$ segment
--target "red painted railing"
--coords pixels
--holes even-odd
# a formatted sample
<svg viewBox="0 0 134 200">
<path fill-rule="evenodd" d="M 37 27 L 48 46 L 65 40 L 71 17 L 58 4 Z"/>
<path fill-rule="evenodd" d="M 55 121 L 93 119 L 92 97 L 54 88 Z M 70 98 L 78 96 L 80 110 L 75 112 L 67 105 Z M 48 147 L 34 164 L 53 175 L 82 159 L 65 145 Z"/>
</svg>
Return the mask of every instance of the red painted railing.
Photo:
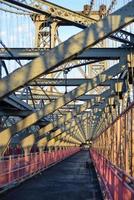
<svg viewBox="0 0 134 200">
<path fill-rule="evenodd" d="M 0 188 L 1 190 L 5 188 L 11 187 L 20 182 L 25 180 L 25 179 L 29 178 L 34 175 L 48 167 L 62 160 L 79 151 L 81 149 L 78 147 L 70 147 L 68 148 L 63 150 L 59 150 L 50 152 L 32 153 L 28 155 L 23 155 L 9 156 L 5 157 L 0 160 Z"/>
<path fill-rule="evenodd" d="M 108 199 L 115 200 L 134 200 L 134 179 L 126 174 L 124 171 L 115 166 L 110 162 L 103 157 L 103 156 L 98 153 L 93 149 L 89 151 L 96 169 L 102 180 L 106 188 L 108 196 Z"/>
</svg>

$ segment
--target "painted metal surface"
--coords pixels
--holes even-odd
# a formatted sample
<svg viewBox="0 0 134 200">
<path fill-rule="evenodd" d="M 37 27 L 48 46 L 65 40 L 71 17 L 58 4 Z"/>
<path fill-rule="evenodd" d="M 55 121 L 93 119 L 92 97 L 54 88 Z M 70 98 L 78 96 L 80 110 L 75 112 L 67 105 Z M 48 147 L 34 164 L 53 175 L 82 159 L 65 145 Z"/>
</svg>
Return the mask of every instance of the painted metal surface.
<svg viewBox="0 0 134 200">
<path fill-rule="evenodd" d="M 108 199 L 113 200 L 133 200 L 134 198 L 134 188 L 132 184 L 134 181 L 134 179 L 126 174 L 124 171 L 118 168 L 109 161 L 95 150 L 93 149 L 90 150 L 90 151 L 92 158 L 93 161 L 97 171 L 99 174 L 106 188 Z"/>
<path fill-rule="evenodd" d="M 126 171 L 126 173 L 130 175 L 130 176 L 134 176 L 134 141 L 133 137 L 134 129 L 134 103 L 132 103 L 122 114 L 115 119 L 111 125 L 110 125 L 104 130 L 102 132 L 93 142 L 93 146 L 97 151 L 114 164 L 120 168 Z"/>
<path fill-rule="evenodd" d="M 74 59 L 103 59 L 116 59 L 114 60 L 118 59 L 123 56 L 126 56 L 127 52 L 128 54 L 130 50 L 127 46 L 126 48 L 120 47 L 122 48 L 94 48 L 85 50 L 83 53 L 75 57 Z M 0 48 L 0 59 L 7 59 L 12 60 L 17 59 L 21 60 L 22 59 L 30 60 L 28 59 L 35 59 L 35 58 L 45 54 L 44 48 L 11 48 L 9 49 L 13 55 L 12 57 L 4 48 Z"/>
<path fill-rule="evenodd" d="M 25 179 L 29 178 L 33 175 L 34 175 L 47 168 L 51 165 L 56 163 L 73 154 L 79 151 L 81 149 L 78 147 L 71 147 L 60 150 L 49 152 L 43 152 L 31 153 L 28 155 L 24 155 L 22 154 L 14 156 L 8 156 L 3 158 L 3 160 L 0 160 L 0 188 L 1 190 L 5 188 L 5 187 L 9 187 L 13 186 L 13 185 L 25 180 Z"/>
</svg>

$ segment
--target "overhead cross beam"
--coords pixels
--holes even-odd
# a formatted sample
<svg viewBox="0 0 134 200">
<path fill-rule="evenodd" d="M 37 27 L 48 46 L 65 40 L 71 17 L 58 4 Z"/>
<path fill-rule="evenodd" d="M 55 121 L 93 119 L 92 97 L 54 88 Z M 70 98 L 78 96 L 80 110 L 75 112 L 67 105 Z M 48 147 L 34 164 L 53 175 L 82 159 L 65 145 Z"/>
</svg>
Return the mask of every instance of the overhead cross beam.
<svg viewBox="0 0 134 200">
<path fill-rule="evenodd" d="M 120 48 L 95 48 L 87 49 L 82 53 L 81 54 L 76 56 L 74 59 L 106 59 L 111 60 L 118 59 L 123 56 L 126 56 L 130 51 L 134 51 L 132 48 L 132 50 L 128 47 L 122 47 Z M 8 49 L 12 54 L 13 55 L 9 54 L 7 50 L 3 48 L 0 48 L 0 59 L 9 60 L 7 59 L 12 60 L 17 59 L 22 60 L 20 59 L 25 60 L 34 59 L 40 56 L 42 56 L 49 50 L 44 50 L 44 48 L 8 48 Z"/>
<path fill-rule="evenodd" d="M 40 78 L 36 80 L 36 82 L 33 81 L 28 84 L 31 86 L 78 86 L 82 84 L 90 81 L 92 79 L 76 78 L 67 78 L 66 82 L 65 83 L 65 79 L 58 78 L 58 79 L 42 78 Z M 99 85 L 100 86 L 110 86 L 110 85 L 115 83 L 120 80 L 116 79 L 110 79 L 112 80 L 107 80 L 107 81 Z M 88 96 L 89 99 L 90 97 L 91 96 L 92 99 L 93 95 L 91 95 L 90 96 Z"/>
<path fill-rule="evenodd" d="M 47 100 L 51 99 L 52 100 L 57 100 L 55 99 L 59 98 L 59 96 L 53 95 L 49 95 L 49 99 L 47 96 L 44 95 L 34 94 L 32 95 L 34 100 Z M 90 99 L 91 99 L 96 96 L 97 98 L 97 95 L 83 95 L 79 97 L 78 96 L 77 100 L 82 101 L 86 101 Z M 19 94 L 16 96 L 22 100 L 27 100 L 25 99 L 32 100 L 31 96 L 29 95 L 24 94 L 20 96 Z M 62 96 L 61 94 L 60 96 Z"/>
</svg>

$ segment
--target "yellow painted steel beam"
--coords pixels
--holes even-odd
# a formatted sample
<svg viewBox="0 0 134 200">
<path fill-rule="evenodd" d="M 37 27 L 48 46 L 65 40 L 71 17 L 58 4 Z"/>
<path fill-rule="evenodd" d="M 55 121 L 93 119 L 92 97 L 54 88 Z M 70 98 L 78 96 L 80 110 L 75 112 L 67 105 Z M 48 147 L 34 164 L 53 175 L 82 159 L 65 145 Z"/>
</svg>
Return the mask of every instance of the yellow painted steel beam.
<svg viewBox="0 0 134 200">
<path fill-rule="evenodd" d="M 76 128 L 71 130 L 71 126 L 70 129 L 67 131 L 61 131 L 61 129 L 51 133 L 52 134 L 47 137 L 47 136 L 42 137 L 44 138 L 39 138 L 38 142 L 37 140 L 36 142 L 38 147 L 46 146 L 48 143 L 52 143 L 54 142 L 55 143 L 58 139 L 58 141 L 63 138 L 66 137 L 71 136 L 71 138 L 74 138 L 70 140 L 72 141 L 73 140 L 74 143 L 80 144 L 83 143 L 79 141 L 75 136 L 79 134 L 79 130 L 75 125 L 74 127 Z M 86 119 L 87 118 L 83 119 L 86 120 Z M 85 142 L 84 139 L 83 142 Z M 50 142 L 51 140 L 52 142 Z"/>
<path fill-rule="evenodd" d="M 86 102 L 78 107 L 77 108 L 73 113 L 69 112 L 65 115 L 60 118 L 61 119 L 55 120 L 56 121 L 50 123 L 44 127 L 43 127 L 39 130 L 38 135 L 41 136 L 46 134 L 54 128 L 59 126 L 65 123 L 66 122 L 70 121 L 74 117 L 79 114 L 83 112 L 87 109 L 92 107 L 96 103 L 98 103 L 98 99 L 93 98 L 93 99 Z M 108 90 L 104 92 L 100 95 L 102 98 L 106 98 L 110 96 L 111 95 L 113 95 L 111 88 L 110 90 Z M 82 138 L 81 133 L 78 133 L 78 137 L 79 135 L 82 140 L 83 140 L 83 136 Z M 85 123 L 84 118 L 86 117 L 82 117 L 82 123 Z M 19 137 L 21 134 L 20 132 Z M 32 134 L 33 136 L 35 135 L 33 134 Z M 114 87 L 113 85 L 112 88 Z M 37 139 L 36 137 L 35 140 Z"/>
<path fill-rule="evenodd" d="M 56 147 L 79 147 L 79 145 L 77 144 L 75 144 L 71 142 L 67 141 L 62 141 L 64 140 L 60 141 L 60 139 L 57 144 L 57 142 L 53 145 Z"/>
<path fill-rule="evenodd" d="M 47 6 L 48 8 L 47 12 L 53 16 L 53 17 L 57 17 L 62 20 L 64 21 L 68 21 L 72 23 L 76 23 L 77 25 L 77 23 L 83 26 L 85 25 L 86 26 L 90 25 L 91 23 L 95 23 L 96 21 L 96 19 L 93 18 L 97 16 L 96 15 L 90 16 L 90 17 L 85 15 L 81 13 L 76 12 L 58 5 L 48 1 L 40 0 L 36 0 L 41 3 L 40 4 Z M 97 15 L 98 13 L 97 18 L 98 16 L 97 20 L 99 18 L 99 12 L 98 11 Z M 60 12 L 60 16 L 59 14 Z"/>
<path fill-rule="evenodd" d="M 46 142 L 47 141 L 53 138 L 58 136 L 64 132 L 68 133 L 69 135 L 71 131 L 72 132 L 73 132 L 77 130 L 77 135 L 79 136 L 80 142 L 85 142 L 85 140 L 83 136 L 76 125 L 75 121 L 72 121 L 71 124 L 69 123 L 65 126 L 67 127 L 62 129 L 62 128 L 57 129 L 56 131 L 52 132 L 48 135 L 44 134 L 37 138 L 36 141 L 37 143 L 40 139 L 45 138 L 46 138 Z M 83 121 L 87 119 L 86 115 L 85 117 L 84 115 Z"/>
<path fill-rule="evenodd" d="M 71 138 L 71 141 L 77 143 L 77 144 L 81 144 L 81 142 L 80 142 L 72 136 L 74 136 L 74 134 L 69 134 L 64 132 L 64 133 L 60 135 L 55 138 L 55 141 L 58 140 L 65 138 Z"/>
<path fill-rule="evenodd" d="M 65 131 L 61 133 L 56 134 L 58 135 L 55 134 L 55 137 L 52 137 L 46 140 L 46 137 L 43 138 L 37 142 L 37 145 L 38 147 L 44 145 L 45 146 L 49 143 L 55 142 L 59 143 L 57 142 L 60 141 L 62 138 L 67 137 L 71 135 L 71 136 L 73 139 L 71 141 L 73 140 L 73 142 L 79 145 L 82 143 L 77 139 L 76 139 L 75 135 L 76 136 L 78 129 L 76 126 L 74 130 L 73 128 L 72 132 L 71 130 L 68 132 Z"/>
<path fill-rule="evenodd" d="M 74 143 L 78 145 L 79 145 L 82 143 L 76 139 L 71 135 L 71 136 L 67 134 L 69 133 L 65 132 L 62 132 L 64 133 L 59 134 L 55 137 L 48 140 L 45 136 L 45 138 L 43 138 L 37 142 L 37 146 L 40 148 L 41 147 L 50 146 L 54 146 L 56 142 L 60 141 L 62 139 L 67 136 L 69 136 L 71 139 L 69 141 Z"/>
<path fill-rule="evenodd" d="M 78 142 L 79 141 L 73 138 L 73 137 L 68 135 L 67 138 L 64 134 L 64 136 L 60 136 L 58 140 L 57 140 L 54 138 L 48 141 L 47 146 L 55 146 L 55 144 L 56 142 L 61 140 L 65 137 L 66 137 L 65 141 L 66 141 L 79 145 L 82 143 Z"/>
<path fill-rule="evenodd" d="M 36 139 L 36 143 L 38 147 L 46 146 L 49 141 L 52 140 L 54 141 L 58 139 L 57 138 L 61 136 L 61 135 L 64 136 L 68 134 L 66 131 L 59 129 L 57 130 L 54 132 L 53 132 L 49 135 L 48 136 L 44 135 L 43 137 Z M 75 126 L 75 122 L 73 122 L 70 127 L 70 123 L 68 126 L 66 126 L 69 130 L 70 135 L 73 131 L 73 133 L 77 131 L 79 129 Z M 76 139 L 80 145 L 81 142 L 77 139 Z"/>
<path fill-rule="evenodd" d="M 81 144 L 77 143 L 71 135 L 67 135 L 67 136 L 62 138 L 62 141 L 66 141 L 69 142 L 80 145 Z"/>
</svg>

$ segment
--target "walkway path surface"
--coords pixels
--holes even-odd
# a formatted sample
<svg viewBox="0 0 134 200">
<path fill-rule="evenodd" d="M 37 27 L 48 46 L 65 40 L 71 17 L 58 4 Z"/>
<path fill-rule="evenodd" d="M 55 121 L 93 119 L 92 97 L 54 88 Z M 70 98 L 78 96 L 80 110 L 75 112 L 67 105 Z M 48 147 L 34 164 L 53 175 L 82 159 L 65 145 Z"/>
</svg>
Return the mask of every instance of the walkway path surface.
<svg viewBox="0 0 134 200">
<path fill-rule="evenodd" d="M 89 159 L 89 155 L 88 151 L 82 151 L 78 153 L 58 164 L 46 170 L 41 174 L 36 176 L 21 184 L 17 187 L 7 192 L 1 196 L 0 195 L 0 200 L 102 200 L 102 197 L 99 185 L 97 178 L 96 173 L 92 164 Z M 86 162 L 90 162 L 89 167 L 86 167 Z"/>
</svg>

